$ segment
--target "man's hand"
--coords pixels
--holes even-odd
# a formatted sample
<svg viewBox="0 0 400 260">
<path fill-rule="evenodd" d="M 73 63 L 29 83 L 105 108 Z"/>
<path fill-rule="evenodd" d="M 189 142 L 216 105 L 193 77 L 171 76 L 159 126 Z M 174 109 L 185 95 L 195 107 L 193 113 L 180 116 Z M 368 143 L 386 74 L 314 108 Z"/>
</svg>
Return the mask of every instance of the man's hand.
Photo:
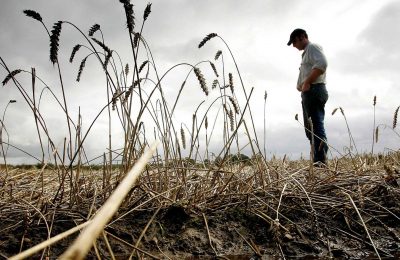
<svg viewBox="0 0 400 260">
<path fill-rule="evenodd" d="M 313 69 L 312 69 L 310 74 L 304 82 L 301 87 L 301 91 L 304 92 L 306 92 L 310 90 L 311 84 L 313 82 L 325 71 L 323 71 L 319 69 L 315 68 Z"/>
<path fill-rule="evenodd" d="M 311 84 L 306 81 L 302 84 L 302 88 L 301 92 L 306 92 L 310 90 Z"/>
</svg>

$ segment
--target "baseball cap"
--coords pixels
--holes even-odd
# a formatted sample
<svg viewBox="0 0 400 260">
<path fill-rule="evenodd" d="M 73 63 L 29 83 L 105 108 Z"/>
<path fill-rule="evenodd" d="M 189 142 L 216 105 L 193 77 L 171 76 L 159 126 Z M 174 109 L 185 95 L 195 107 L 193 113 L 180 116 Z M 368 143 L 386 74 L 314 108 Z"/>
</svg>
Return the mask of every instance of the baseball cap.
<svg viewBox="0 0 400 260">
<path fill-rule="evenodd" d="M 306 34 L 306 31 L 302 29 L 298 28 L 296 29 L 290 34 L 290 38 L 287 44 L 289 47 L 292 44 L 295 38 L 301 36 L 302 34 Z"/>
</svg>

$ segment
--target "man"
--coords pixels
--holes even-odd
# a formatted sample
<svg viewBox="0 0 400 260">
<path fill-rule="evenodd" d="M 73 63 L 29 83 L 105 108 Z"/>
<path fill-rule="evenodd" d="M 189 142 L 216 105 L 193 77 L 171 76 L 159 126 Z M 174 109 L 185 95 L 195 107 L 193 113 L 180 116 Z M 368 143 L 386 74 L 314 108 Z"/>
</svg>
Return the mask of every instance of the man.
<svg viewBox="0 0 400 260">
<path fill-rule="evenodd" d="M 307 138 L 312 142 L 311 126 L 309 123 L 309 118 L 311 118 L 313 128 L 314 138 L 313 154 L 312 154 L 314 163 L 319 166 L 327 165 L 327 160 L 326 156 L 328 148 L 327 143 L 327 139 L 324 126 L 325 104 L 328 99 L 328 93 L 326 87 L 326 78 L 327 60 L 323 52 L 322 47 L 309 41 L 306 31 L 302 29 L 295 29 L 290 35 L 288 46 L 292 45 L 300 51 L 303 51 L 302 56 L 302 61 L 299 70 L 300 70 L 297 85 L 297 90 L 301 92 L 302 105 L 303 111 L 303 116 L 306 133 Z"/>
</svg>

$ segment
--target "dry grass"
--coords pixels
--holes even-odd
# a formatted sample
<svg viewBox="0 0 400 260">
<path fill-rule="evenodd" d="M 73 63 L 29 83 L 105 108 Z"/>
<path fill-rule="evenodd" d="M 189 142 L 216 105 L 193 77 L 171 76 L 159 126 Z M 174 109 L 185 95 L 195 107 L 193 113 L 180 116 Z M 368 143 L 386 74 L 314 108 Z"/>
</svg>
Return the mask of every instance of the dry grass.
<svg viewBox="0 0 400 260">
<path fill-rule="evenodd" d="M 323 169 L 315 169 L 314 179 L 308 178 L 310 169 L 308 161 L 270 161 L 261 172 L 257 165 L 257 160 L 253 159 L 250 164 L 238 163 L 218 169 L 214 166 L 205 168 L 198 166 L 170 168 L 157 165 L 148 165 L 145 171 L 105 230 L 116 237 L 121 224 L 139 214 L 145 212 L 152 212 L 156 209 L 168 209 L 177 205 L 190 214 L 211 218 L 225 213 L 234 208 L 238 210 L 242 208 L 260 219 L 267 228 L 266 234 L 283 248 L 287 246 L 283 241 L 290 237 L 305 241 L 314 239 L 327 250 L 329 246 L 344 246 L 332 239 L 332 234 L 340 234 L 367 247 L 363 250 L 374 249 L 382 256 L 388 256 L 392 254 L 388 245 L 398 244 L 399 232 L 397 224 L 400 219 L 399 205 L 400 199 L 399 187 L 400 153 L 395 153 L 381 158 L 368 156 L 355 158 L 357 165 L 356 169 L 351 159 L 332 160 L 330 167 Z M 70 223 L 82 224 L 89 220 L 119 183 L 118 172 L 111 173 L 110 188 L 103 188 L 103 181 L 96 172 L 84 171 L 79 184 L 78 205 L 71 208 L 66 205 L 55 206 L 51 201 L 59 184 L 55 172 L 50 170 L 38 171 L 23 171 L 15 169 L 10 171 L 9 184 L 1 189 L 2 203 L 1 215 L 3 220 L 2 233 L 18 230 L 21 232 L 16 237 L 26 234 L 16 246 L 26 249 L 25 243 L 31 239 L 29 229 L 34 229 L 46 223 L 46 228 L 62 224 L 62 218 L 68 218 Z M 154 253 L 150 242 L 142 243 L 142 250 L 147 254 L 162 258 L 162 253 Z M 267 180 L 266 173 L 271 175 L 271 181 L 262 188 L 262 181 Z M 42 253 L 55 256 L 48 246 Z M 47 238 L 57 235 L 48 229 Z M 213 237 L 213 229 L 208 226 L 207 233 Z M 111 257 L 103 248 L 102 257 Z M 144 234 L 151 223 L 142 227 Z M 364 240 L 365 233 L 370 236 L 370 240 Z M 213 250 L 225 252 L 219 246 Z M 164 246 L 163 252 L 172 255 Z M 102 243 L 98 241 L 98 247 L 102 248 Z M 251 234 L 247 234 L 247 239 L 251 239 Z M 257 242 L 259 247 L 263 247 L 262 243 Z M 337 247 L 334 252 L 342 249 Z M 336 222 L 341 225 L 331 225 Z M 117 246 L 113 240 L 112 246 Z M 134 247 L 141 247 L 138 243 Z"/>
</svg>

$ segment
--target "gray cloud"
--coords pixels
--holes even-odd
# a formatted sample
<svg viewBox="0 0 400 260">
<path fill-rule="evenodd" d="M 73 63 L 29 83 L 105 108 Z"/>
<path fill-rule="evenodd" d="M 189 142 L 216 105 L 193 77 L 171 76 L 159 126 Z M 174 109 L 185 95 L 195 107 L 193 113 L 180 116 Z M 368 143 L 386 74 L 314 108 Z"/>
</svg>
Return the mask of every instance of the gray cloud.
<svg viewBox="0 0 400 260">
<path fill-rule="evenodd" d="M 396 25 L 400 23 L 400 18 L 398 14 L 400 13 L 400 2 L 394 1 L 381 8 L 369 22 L 367 26 L 357 37 L 357 45 L 347 50 L 340 54 L 335 58 L 335 62 L 339 62 L 343 65 L 337 68 L 342 72 L 359 72 L 357 73 L 364 72 L 372 73 L 376 75 L 382 75 L 382 73 L 386 76 L 395 77 L 398 81 L 398 72 L 395 76 L 392 72 L 397 72 L 400 62 L 400 50 L 398 47 L 398 40 L 396 36 L 400 34 L 400 28 Z"/>
<path fill-rule="evenodd" d="M 372 19 L 368 27 L 360 34 L 359 38 L 362 43 L 364 42 L 367 44 L 374 46 L 379 50 L 386 52 L 388 50 L 390 50 L 389 55 L 382 57 L 383 58 L 393 58 L 392 55 L 398 55 L 400 51 L 399 52 L 398 46 L 398 42 L 394 36 L 400 34 L 400 28 L 397 26 L 400 22 L 400 18 L 398 14 L 400 13 L 400 2 L 395 1 L 383 7 Z M 396 53 L 391 53 L 393 51 Z"/>
</svg>

